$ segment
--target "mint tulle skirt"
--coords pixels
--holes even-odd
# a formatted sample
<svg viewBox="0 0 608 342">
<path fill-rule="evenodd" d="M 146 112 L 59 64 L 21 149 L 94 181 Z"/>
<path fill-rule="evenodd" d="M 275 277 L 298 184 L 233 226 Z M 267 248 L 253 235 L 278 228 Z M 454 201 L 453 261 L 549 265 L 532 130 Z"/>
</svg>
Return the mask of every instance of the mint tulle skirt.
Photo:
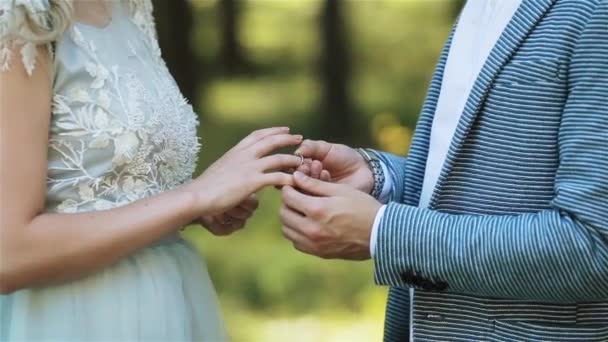
<svg viewBox="0 0 608 342">
<path fill-rule="evenodd" d="M 201 256 L 185 240 L 173 239 L 142 250 L 112 266 L 81 280 L 46 288 L 22 290 L 6 296 L 0 296 L 0 340 L 5 341 L 222 341 L 226 340 L 215 291 Z"/>
</svg>

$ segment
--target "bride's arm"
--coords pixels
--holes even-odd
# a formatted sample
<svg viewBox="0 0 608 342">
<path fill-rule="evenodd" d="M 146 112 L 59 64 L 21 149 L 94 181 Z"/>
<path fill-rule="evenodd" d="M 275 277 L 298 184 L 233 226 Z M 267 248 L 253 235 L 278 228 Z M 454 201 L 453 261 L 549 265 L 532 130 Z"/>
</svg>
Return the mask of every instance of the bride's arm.
<svg viewBox="0 0 608 342">
<path fill-rule="evenodd" d="M 111 264 L 133 252 L 157 241 L 203 215 L 216 215 L 237 205 L 263 186 L 289 184 L 292 178 L 285 173 L 268 171 L 297 167 L 300 161 L 299 157 L 283 155 L 263 157 L 278 147 L 299 144 L 301 137 L 286 134 L 288 130 L 279 128 L 263 130 L 249 136 L 208 169 L 201 177 L 180 188 L 138 201 L 123 207 L 106 211 L 71 214 L 44 213 L 46 188 L 47 152 L 51 97 L 50 66 L 48 58 L 40 56 L 33 74 L 28 77 L 21 63 L 15 63 L 9 72 L 0 72 L 0 293 L 9 293 L 19 289 L 77 278 Z"/>
</svg>

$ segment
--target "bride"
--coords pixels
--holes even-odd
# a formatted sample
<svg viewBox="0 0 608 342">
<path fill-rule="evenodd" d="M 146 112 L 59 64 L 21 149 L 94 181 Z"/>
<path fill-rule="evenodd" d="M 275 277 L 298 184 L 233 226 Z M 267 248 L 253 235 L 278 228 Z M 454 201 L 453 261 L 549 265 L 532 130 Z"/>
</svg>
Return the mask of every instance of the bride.
<svg viewBox="0 0 608 342">
<path fill-rule="evenodd" d="M 258 204 L 252 194 L 264 187 L 291 184 L 291 176 L 280 171 L 300 166 L 301 157 L 290 155 L 270 155 L 275 149 L 300 144 L 302 136 L 289 134 L 288 128 L 268 128 L 251 133 L 197 178 L 191 179 L 199 146 L 196 134 L 197 121 L 190 105 L 183 98 L 163 62 L 157 42 L 150 1 L 56 0 L 0 0 L 0 276 L 0 340 L 111 340 L 216 341 L 226 339 L 212 283 L 198 254 L 178 236 L 179 229 L 193 222 L 201 222 L 219 236 L 240 228 Z"/>
</svg>

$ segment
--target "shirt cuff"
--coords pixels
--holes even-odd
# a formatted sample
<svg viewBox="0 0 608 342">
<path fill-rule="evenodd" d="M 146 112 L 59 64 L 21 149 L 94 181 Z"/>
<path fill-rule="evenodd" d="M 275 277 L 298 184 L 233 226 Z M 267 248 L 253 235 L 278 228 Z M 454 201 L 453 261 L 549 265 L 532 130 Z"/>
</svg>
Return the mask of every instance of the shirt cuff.
<svg viewBox="0 0 608 342">
<path fill-rule="evenodd" d="M 374 222 L 372 228 L 370 239 L 370 254 L 372 258 L 374 257 L 375 253 L 375 248 L 377 240 L 377 235 L 380 223 L 387 207 L 387 205 L 383 205 L 378 211 L 374 220 Z"/>
<path fill-rule="evenodd" d="M 388 203 L 392 194 L 393 182 L 393 180 L 389 171 L 386 165 L 383 161 L 380 161 L 380 163 L 382 170 L 384 174 L 385 181 L 381 192 L 378 198 L 380 202 L 385 204 Z"/>
</svg>

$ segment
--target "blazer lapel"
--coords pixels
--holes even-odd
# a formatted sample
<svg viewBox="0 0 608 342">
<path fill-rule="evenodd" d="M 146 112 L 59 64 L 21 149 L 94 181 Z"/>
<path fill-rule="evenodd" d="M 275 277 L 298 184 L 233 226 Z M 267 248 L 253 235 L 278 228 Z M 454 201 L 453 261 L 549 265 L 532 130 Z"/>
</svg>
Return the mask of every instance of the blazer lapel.
<svg viewBox="0 0 608 342">
<path fill-rule="evenodd" d="M 551 7 L 556 0 L 523 0 L 490 53 L 474 84 L 455 132 L 444 164 L 430 202 L 430 207 L 434 208 L 437 203 L 437 196 L 453 166 L 457 155 L 488 94 L 495 79 L 502 68 L 508 62 L 540 20 Z"/>
</svg>

